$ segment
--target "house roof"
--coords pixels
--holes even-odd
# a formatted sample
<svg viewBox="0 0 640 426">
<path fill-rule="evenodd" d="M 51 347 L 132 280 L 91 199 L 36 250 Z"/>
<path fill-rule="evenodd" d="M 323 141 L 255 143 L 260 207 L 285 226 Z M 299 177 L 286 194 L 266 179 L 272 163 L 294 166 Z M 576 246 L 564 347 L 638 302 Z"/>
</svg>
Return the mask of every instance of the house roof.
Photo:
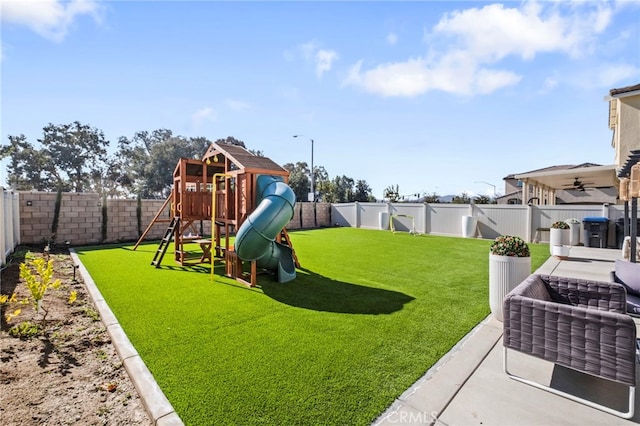
<svg viewBox="0 0 640 426">
<path fill-rule="evenodd" d="M 517 179 L 515 175 L 521 175 L 526 174 L 546 172 L 557 171 L 571 169 L 582 168 L 587 167 L 600 166 L 599 164 L 593 163 L 582 163 L 577 165 L 556 165 L 543 168 L 520 173 L 516 174 L 511 174 L 502 179 L 504 180 L 509 179 Z"/>
<path fill-rule="evenodd" d="M 576 180 L 583 183 L 584 187 L 610 187 L 619 185 L 616 176 L 616 165 L 591 165 L 591 163 L 584 163 L 580 165 L 573 166 L 563 169 L 536 171 L 519 174 L 514 175 L 514 178 L 521 180 L 533 185 L 546 187 L 556 189 L 572 189 Z"/>
<path fill-rule="evenodd" d="M 615 96 L 626 94 L 631 92 L 640 91 L 640 84 L 636 84 L 636 85 L 629 86 L 621 88 L 615 88 L 610 90 L 610 96 L 614 97 Z"/>
<path fill-rule="evenodd" d="M 279 175 L 288 175 L 287 171 L 269 158 L 255 155 L 244 148 L 237 145 L 212 143 L 203 157 L 202 162 L 217 155 L 221 155 L 230 160 L 239 170 L 249 172 L 273 172 Z"/>
</svg>

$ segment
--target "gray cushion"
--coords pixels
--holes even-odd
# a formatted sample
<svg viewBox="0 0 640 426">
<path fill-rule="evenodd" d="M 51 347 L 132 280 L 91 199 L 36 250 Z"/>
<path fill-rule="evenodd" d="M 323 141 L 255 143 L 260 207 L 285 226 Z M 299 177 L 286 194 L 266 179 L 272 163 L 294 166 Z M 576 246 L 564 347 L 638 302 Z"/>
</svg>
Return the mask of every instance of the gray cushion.
<svg viewBox="0 0 640 426">
<path fill-rule="evenodd" d="M 615 262 L 615 281 L 622 284 L 626 287 L 628 293 L 640 296 L 640 263 L 633 263 L 628 261 L 617 259 Z"/>
<path fill-rule="evenodd" d="M 640 315 L 640 296 L 633 295 L 631 294 L 627 294 L 627 311 L 629 314 L 636 315 L 636 316 Z"/>
</svg>

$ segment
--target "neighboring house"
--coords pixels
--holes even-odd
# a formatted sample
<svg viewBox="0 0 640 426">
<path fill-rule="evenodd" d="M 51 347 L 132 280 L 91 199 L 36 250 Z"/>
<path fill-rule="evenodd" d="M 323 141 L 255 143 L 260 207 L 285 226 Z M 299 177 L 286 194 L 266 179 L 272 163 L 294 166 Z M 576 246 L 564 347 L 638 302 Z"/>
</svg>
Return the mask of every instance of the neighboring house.
<svg viewBox="0 0 640 426">
<path fill-rule="evenodd" d="M 632 151 L 640 150 L 640 83 L 636 85 L 610 90 L 609 96 L 605 97 L 605 100 L 609 101 L 609 127 L 613 132 L 613 136 L 611 144 L 615 151 L 615 164 L 619 170 L 624 168 L 630 163 L 634 164 L 640 157 L 636 154 L 634 157 Z M 623 171 L 618 173 L 618 177 L 628 177 Z"/>
<path fill-rule="evenodd" d="M 577 165 L 559 165 L 517 174 L 511 174 L 502 179 L 505 181 L 505 194 L 497 199 L 498 204 L 525 204 L 529 203 L 538 205 L 559 204 L 601 204 L 605 203 L 616 204 L 617 188 L 612 185 L 602 186 L 594 179 L 593 183 L 588 177 L 584 177 L 586 171 L 599 170 L 608 167 L 592 163 L 584 163 Z M 554 189 L 550 187 L 542 190 L 532 186 L 528 187 L 526 199 L 523 201 L 523 188 L 524 184 L 522 176 L 536 176 L 537 180 L 543 177 L 550 177 L 556 179 L 563 177 L 565 183 Z M 612 174 L 614 167 L 610 167 Z"/>
<path fill-rule="evenodd" d="M 601 204 L 606 203 L 613 204 L 620 203 L 618 195 L 619 179 L 629 177 L 631 167 L 640 160 L 640 84 L 611 90 L 605 100 L 609 102 L 609 128 L 614 131 L 611 144 L 614 149 L 614 164 L 606 166 L 587 163 L 583 164 L 555 166 L 505 177 L 505 195 L 497 199 L 498 204 Z"/>
</svg>

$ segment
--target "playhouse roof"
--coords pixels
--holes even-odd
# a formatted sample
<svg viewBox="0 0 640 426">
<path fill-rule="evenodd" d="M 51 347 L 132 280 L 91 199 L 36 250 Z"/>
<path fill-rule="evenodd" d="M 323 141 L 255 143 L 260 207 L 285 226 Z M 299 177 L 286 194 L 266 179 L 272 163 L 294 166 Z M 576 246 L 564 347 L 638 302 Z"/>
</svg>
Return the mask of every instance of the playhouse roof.
<svg viewBox="0 0 640 426">
<path fill-rule="evenodd" d="M 205 162 L 217 156 L 221 156 L 230 161 L 240 171 L 250 173 L 264 173 L 268 172 L 280 175 L 288 175 L 288 171 L 267 157 L 258 156 L 250 152 L 244 148 L 237 145 L 212 143 L 201 160 Z M 222 162 L 222 159 L 218 158 L 218 162 Z"/>
</svg>

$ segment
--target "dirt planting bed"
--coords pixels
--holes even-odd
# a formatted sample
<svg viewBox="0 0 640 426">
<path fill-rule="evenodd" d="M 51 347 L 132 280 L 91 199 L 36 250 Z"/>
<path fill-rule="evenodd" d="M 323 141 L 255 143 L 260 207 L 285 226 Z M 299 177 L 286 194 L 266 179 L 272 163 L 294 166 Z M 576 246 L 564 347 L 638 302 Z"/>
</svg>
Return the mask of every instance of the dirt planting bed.
<svg viewBox="0 0 640 426">
<path fill-rule="evenodd" d="M 48 290 L 41 305 L 47 312 L 42 327 L 34 337 L 15 337 L 10 329 L 26 321 L 38 325 L 44 313 L 37 314 L 31 304 L 23 305 L 17 302 L 1 305 L 0 338 L 0 422 L 3 426 L 20 425 L 151 425 L 150 420 L 130 379 L 91 300 L 66 248 L 53 249 L 50 253 L 45 252 L 43 247 L 19 246 L 1 273 L 0 294 L 15 294 L 18 301 L 29 296 L 29 290 L 20 276 L 19 265 L 37 258 L 48 258 L 53 261 L 54 279 L 61 279 L 61 288 Z M 17 308 L 22 312 L 7 324 L 5 313 L 14 313 Z M 69 304 L 69 296 L 73 290 L 77 295 L 75 302 Z"/>
</svg>

